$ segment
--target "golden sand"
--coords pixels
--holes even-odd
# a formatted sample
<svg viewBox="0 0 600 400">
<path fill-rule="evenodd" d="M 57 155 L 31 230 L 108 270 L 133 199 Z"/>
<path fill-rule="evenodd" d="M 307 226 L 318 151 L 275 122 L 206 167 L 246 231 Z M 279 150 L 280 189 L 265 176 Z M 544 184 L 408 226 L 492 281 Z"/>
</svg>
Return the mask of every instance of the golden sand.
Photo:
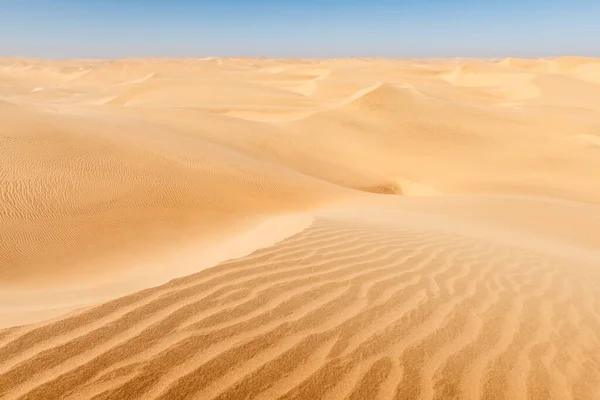
<svg viewBox="0 0 600 400">
<path fill-rule="evenodd" d="M 600 399 L 600 60 L 566 57 L 540 60 L 392 60 L 146 59 L 53 61 L 0 58 L 0 399 Z"/>
</svg>

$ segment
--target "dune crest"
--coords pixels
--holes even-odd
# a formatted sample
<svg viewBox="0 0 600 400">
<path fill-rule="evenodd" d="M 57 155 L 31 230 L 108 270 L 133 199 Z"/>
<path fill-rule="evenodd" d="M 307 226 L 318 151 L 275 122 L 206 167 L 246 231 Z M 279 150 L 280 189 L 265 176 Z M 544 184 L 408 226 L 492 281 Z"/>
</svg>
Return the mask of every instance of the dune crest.
<svg viewBox="0 0 600 400">
<path fill-rule="evenodd" d="M 533 60 L 385 60 L 381 59 L 285 60 L 210 57 L 201 59 L 41 60 L 0 58 L 0 399 L 600 399 L 600 160 L 600 60 L 573 57 Z"/>
</svg>

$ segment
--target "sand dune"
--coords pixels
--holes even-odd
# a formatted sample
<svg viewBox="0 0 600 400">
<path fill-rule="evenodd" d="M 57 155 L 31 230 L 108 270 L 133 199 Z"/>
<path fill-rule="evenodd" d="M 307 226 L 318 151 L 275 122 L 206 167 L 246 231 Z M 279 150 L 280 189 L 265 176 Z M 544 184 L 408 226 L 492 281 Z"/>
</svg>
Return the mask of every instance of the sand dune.
<svg viewBox="0 0 600 400">
<path fill-rule="evenodd" d="M 0 399 L 600 399 L 600 168 L 598 60 L 568 57 L 542 60 L 395 60 L 145 59 L 52 61 L 0 58 Z"/>
</svg>

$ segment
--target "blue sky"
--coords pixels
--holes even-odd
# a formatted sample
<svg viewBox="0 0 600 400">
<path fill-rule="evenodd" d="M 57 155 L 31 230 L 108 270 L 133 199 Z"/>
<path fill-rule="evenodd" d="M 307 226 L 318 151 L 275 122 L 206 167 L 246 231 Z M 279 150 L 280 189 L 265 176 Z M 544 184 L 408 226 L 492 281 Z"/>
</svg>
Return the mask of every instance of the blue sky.
<svg viewBox="0 0 600 400">
<path fill-rule="evenodd" d="M 270 0 L 0 0 L 0 55 L 53 58 L 107 58 L 131 56 L 184 56 L 188 57 L 227 56 L 311 57 L 533 57 L 563 55 L 600 56 L 600 0 L 420 0 L 302 0 L 296 1 Z"/>
</svg>

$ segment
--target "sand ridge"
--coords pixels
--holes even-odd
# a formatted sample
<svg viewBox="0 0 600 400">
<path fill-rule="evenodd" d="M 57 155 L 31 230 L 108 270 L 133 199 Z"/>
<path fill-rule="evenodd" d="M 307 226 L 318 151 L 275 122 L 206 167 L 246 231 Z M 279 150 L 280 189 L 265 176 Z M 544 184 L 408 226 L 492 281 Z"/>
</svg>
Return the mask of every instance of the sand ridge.
<svg viewBox="0 0 600 400">
<path fill-rule="evenodd" d="M 0 399 L 241 399 L 594 399 L 600 397 L 600 190 L 597 181 L 600 168 L 598 60 L 574 57 L 533 60 L 386 60 L 382 59 L 286 60 L 211 57 L 203 59 L 37 60 L 0 58 Z"/>
</svg>

